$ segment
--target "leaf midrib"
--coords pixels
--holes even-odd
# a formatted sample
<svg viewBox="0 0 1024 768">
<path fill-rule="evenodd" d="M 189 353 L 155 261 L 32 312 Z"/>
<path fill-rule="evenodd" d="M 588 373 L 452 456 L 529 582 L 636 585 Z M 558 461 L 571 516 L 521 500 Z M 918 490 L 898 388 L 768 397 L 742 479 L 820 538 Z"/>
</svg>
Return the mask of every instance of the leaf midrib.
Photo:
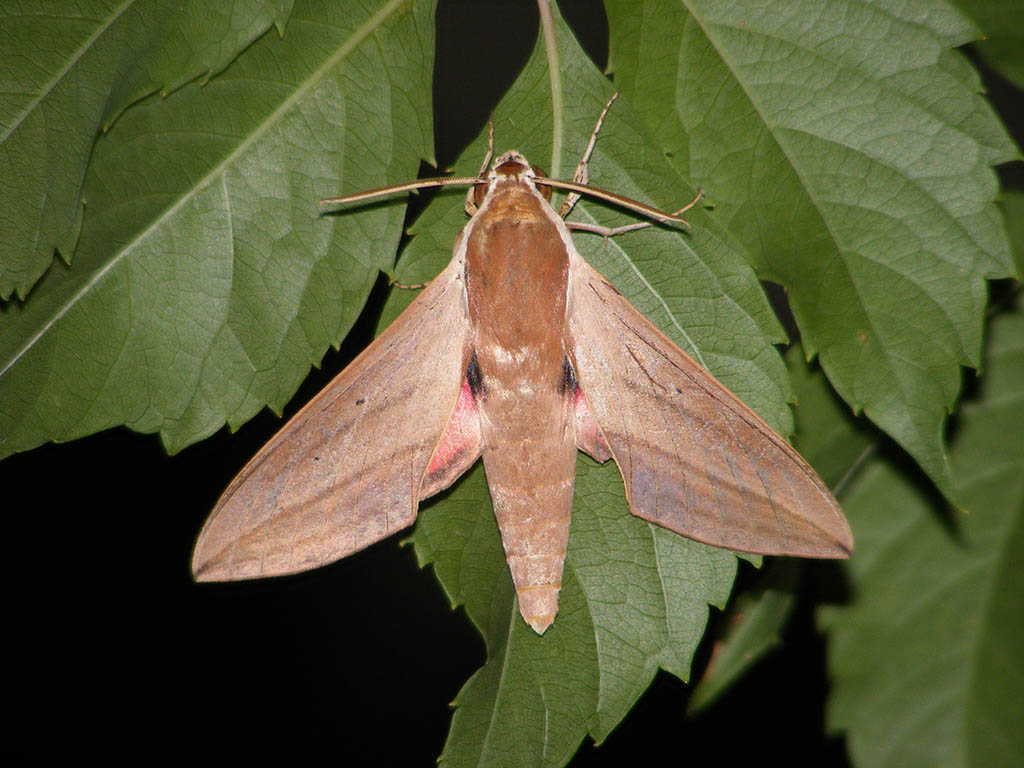
<svg viewBox="0 0 1024 768">
<path fill-rule="evenodd" d="M 499 708 L 499 700 L 504 690 L 505 677 L 509 667 L 509 661 L 515 621 L 518 605 L 517 600 L 513 599 L 510 609 L 511 615 L 503 646 L 502 666 L 495 689 L 496 691 L 491 709 L 491 713 L 483 741 L 481 743 L 480 754 L 481 760 L 488 750 L 491 736 L 496 731 L 496 720 Z M 488 649 L 488 656 L 491 657 L 491 649 Z"/>
</svg>

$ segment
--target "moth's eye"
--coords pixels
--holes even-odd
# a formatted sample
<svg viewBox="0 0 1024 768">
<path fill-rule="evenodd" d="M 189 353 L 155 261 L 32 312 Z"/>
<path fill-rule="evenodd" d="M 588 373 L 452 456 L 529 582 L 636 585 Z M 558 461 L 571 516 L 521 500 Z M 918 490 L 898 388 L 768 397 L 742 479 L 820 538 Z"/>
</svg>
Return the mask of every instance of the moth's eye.
<svg viewBox="0 0 1024 768">
<path fill-rule="evenodd" d="M 487 185 L 480 184 L 475 186 L 473 196 L 474 202 L 477 207 L 480 207 L 483 203 L 487 190 Z"/>
</svg>

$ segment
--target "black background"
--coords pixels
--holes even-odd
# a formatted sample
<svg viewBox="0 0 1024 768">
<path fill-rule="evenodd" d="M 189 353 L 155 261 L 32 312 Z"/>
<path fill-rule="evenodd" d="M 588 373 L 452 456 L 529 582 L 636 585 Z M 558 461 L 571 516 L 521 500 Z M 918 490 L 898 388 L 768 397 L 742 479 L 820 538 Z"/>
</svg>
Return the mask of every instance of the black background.
<svg viewBox="0 0 1024 768">
<path fill-rule="evenodd" d="M 5 524 L 11 525 L 4 562 L 4 634 L 14 642 L 7 658 L 4 696 L 10 707 L 1 752 L 17 763 L 39 763 L 93 756 L 114 764 L 161 759 L 191 763 L 307 764 L 319 759 L 341 764 L 432 765 L 443 747 L 450 721 L 449 702 L 486 657 L 483 643 L 461 610 L 452 612 L 430 570 L 418 570 L 411 547 L 398 547 L 399 535 L 320 571 L 284 579 L 226 585 L 194 585 L 188 561 L 196 534 L 220 493 L 243 464 L 284 422 L 266 411 L 232 436 L 226 431 L 169 458 L 156 438 L 119 429 L 61 446 L 51 445 L 0 462 Z M 825 739 L 823 717 L 826 688 L 823 642 L 814 635 L 811 608 L 804 604 L 793 619 L 786 647 L 761 663 L 707 713 L 686 719 L 687 686 L 663 673 L 601 748 L 585 743 L 571 764 L 577 768 L 666 758 L 675 761 L 781 759 L 791 765 L 847 765 L 841 738 Z M 440 1 L 435 102 L 439 164 L 448 165 L 479 131 L 529 55 L 537 36 L 537 7 L 529 1 Z M 339 352 L 330 352 L 291 402 L 286 417 L 324 386 L 371 339 L 373 315 L 387 289 L 379 283 L 365 315 Z M 559 4 L 590 54 L 602 69 L 607 59 L 607 24 L 600 1 L 578 0 Z M 1013 128 L 1021 127 L 1019 92 L 986 74 L 993 99 Z M 696 659 L 698 671 L 709 653 L 705 646 Z"/>
</svg>

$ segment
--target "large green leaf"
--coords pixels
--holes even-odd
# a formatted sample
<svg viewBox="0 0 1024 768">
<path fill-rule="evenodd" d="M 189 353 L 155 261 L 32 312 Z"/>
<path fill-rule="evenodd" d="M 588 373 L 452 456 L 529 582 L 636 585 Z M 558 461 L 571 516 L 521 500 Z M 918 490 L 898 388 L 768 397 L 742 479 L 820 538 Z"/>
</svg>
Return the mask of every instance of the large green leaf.
<svg viewBox="0 0 1024 768">
<path fill-rule="evenodd" d="M 962 55 L 950 49 L 977 36 L 974 28 L 941 0 L 908 3 L 798 0 L 735 3 L 730 0 L 607 0 L 614 78 L 675 168 L 706 189 L 718 204 L 718 219 L 746 245 L 761 276 L 785 284 L 807 353 L 816 354 L 834 387 L 857 413 L 861 410 L 902 444 L 946 492 L 952 487 L 943 439 L 944 419 L 959 394 L 962 365 L 979 365 L 987 279 L 1011 274 L 1013 268 L 994 204 L 997 183 L 989 165 L 1016 157 L 1016 150 L 979 92 L 979 78 Z"/>
<path fill-rule="evenodd" d="M 51 440 L 64 441 L 122 423 L 143 432 L 158 431 L 171 452 L 210 434 L 226 423 L 240 425 L 267 404 L 279 411 L 330 344 L 337 344 L 362 308 L 379 269 L 391 267 L 405 209 L 401 201 L 362 211 L 343 220 L 316 213 L 320 197 L 413 176 L 421 158 L 431 158 L 430 69 L 433 53 L 432 2 L 350 0 L 346 3 L 304 2 L 294 9 L 285 36 L 265 35 L 223 73 L 202 87 L 194 82 L 165 99 L 152 98 L 130 109 L 97 144 L 86 187 L 89 208 L 73 266 L 52 268 L 25 303 L 4 305 L 0 327 L 0 456 Z"/>
<path fill-rule="evenodd" d="M 987 359 L 988 369 L 977 398 L 963 406 L 951 453 L 958 479 L 957 490 L 971 504 L 972 514 L 940 508 L 893 465 L 878 460 L 855 484 L 844 505 L 853 527 L 858 552 L 848 566 L 854 600 L 850 607 L 826 613 L 823 623 L 829 631 L 831 672 L 835 681 L 829 711 L 830 726 L 845 730 L 854 763 L 859 766 L 987 766 L 1024 764 L 1024 613 L 1024 572 L 1017 561 L 1024 544 L 1024 337 L 1024 313 L 1018 310 L 993 321 Z"/>
<path fill-rule="evenodd" d="M 448 496 L 422 510 L 413 539 L 421 563 L 431 563 L 453 604 L 462 604 L 487 641 L 488 661 L 461 691 L 442 762 L 447 765 L 559 765 L 567 761 L 587 733 L 599 742 L 621 721 L 661 667 L 684 679 L 708 617 L 708 603 L 723 605 L 736 570 L 736 555 L 692 542 L 629 515 L 617 467 L 579 458 L 572 523 L 559 615 L 541 638 L 520 618 L 481 469 L 459 483 Z M 593 235 L 576 235 L 577 246 L 625 295 L 781 430 L 791 429 L 785 369 L 772 343 L 783 338 L 754 274 L 711 215 L 697 211 L 692 234 L 658 228 L 606 240 Z M 494 112 L 496 152 L 516 147 L 535 163 L 569 177 L 612 88 L 583 53 L 571 33 L 557 21 L 558 63 L 553 69 L 564 101 L 554 110 L 549 63 L 541 40 L 527 67 Z M 592 183 L 668 208 L 687 202 L 691 193 L 686 181 L 658 163 L 625 98 L 614 104 L 598 141 L 591 165 Z M 438 197 L 413 229 L 415 236 L 398 264 L 398 279 L 412 283 L 436 274 L 450 257 L 454 237 L 465 221 L 460 191 Z M 622 222 L 623 214 L 583 201 L 572 217 L 589 222 Z M 456 173 L 476 173 L 487 144 L 482 135 L 458 161 Z M 560 155 L 550 159 L 560 132 Z M 404 293 L 394 303 L 409 301 Z"/>
<path fill-rule="evenodd" d="M 221 72 L 237 54 L 274 24 L 282 31 L 294 0 L 243 0 L 222 5 L 190 0 L 175 3 L 168 0 L 88 1 L 71 4 L 49 0 L 36 0 L 0 10 L 0 179 L 0 298 L 8 299 L 14 289 L 23 298 L 51 263 L 55 247 L 70 262 L 79 232 L 82 214 L 81 194 L 86 168 L 96 138 L 128 104 L 160 88 L 165 94 L 194 78 Z"/>
</svg>

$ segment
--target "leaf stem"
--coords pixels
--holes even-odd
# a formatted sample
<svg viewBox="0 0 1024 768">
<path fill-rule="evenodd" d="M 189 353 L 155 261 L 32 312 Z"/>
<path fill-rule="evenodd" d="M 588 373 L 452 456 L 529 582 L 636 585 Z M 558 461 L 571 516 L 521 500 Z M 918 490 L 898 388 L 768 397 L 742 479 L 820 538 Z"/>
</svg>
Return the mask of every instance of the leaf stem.
<svg viewBox="0 0 1024 768">
<path fill-rule="evenodd" d="M 549 0 L 537 0 L 548 65 L 552 105 L 552 154 L 549 173 L 552 178 L 560 178 L 560 159 L 562 154 L 564 109 L 558 48 L 552 13 Z"/>
<path fill-rule="evenodd" d="M 878 449 L 878 441 L 874 440 L 866 446 L 847 470 L 842 477 L 835 485 L 833 491 L 833 495 L 837 498 L 844 494 L 851 481 L 870 458 L 876 454 Z"/>
</svg>

